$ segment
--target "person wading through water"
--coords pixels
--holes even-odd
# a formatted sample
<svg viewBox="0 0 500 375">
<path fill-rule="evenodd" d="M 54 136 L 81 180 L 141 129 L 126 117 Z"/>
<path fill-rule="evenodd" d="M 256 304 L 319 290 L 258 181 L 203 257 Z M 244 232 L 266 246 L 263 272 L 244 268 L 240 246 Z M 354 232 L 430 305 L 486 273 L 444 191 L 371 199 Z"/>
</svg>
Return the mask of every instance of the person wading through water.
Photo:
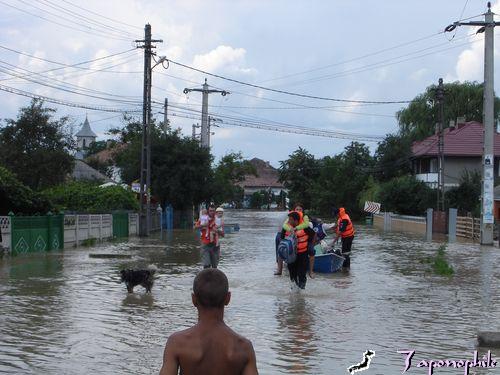
<svg viewBox="0 0 500 375">
<path fill-rule="evenodd" d="M 297 257 L 294 263 L 287 264 L 288 267 L 290 278 L 300 289 L 305 289 L 307 279 L 308 255 L 309 244 L 308 239 L 308 235 L 304 229 L 298 229 L 302 213 L 294 211 L 288 214 L 288 222 L 290 230 L 286 232 L 286 236 L 287 236 L 294 232 L 297 237 Z"/>
<path fill-rule="evenodd" d="M 224 273 L 216 269 L 205 269 L 196 276 L 193 285 L 192 302 L 198 311 L 198 323 L 190 328 L 173 334 L 169 337 L 165 347 L 162 367 L 159 375 L 177 375 L 179 370 L 181 374 L 226 375 L 258 375 L 255 353 L 251 342 L 233 331 L 224 322 L 224 307 L 230 303 L 231 294 L 228 289 L 228 280 Z"/>
<path fill-rule="evenodd" d="M 341 238 L 342 250 L 342 255 L 345 259 L 343 265 L 344 268 L 349 269 L 350 267 L 350 256 L 352 244 L 354 238 L 355 232 L 352 222 L 349 216 L 346 212 L 344 207 L 339 208 L 341 209 L 334 209 L 334 216 L 338 215 L 337 227 L 336 228 L 337 235 L 334 241 L 334 244 L 337 243 L 338 239 Z"/>
</svg>

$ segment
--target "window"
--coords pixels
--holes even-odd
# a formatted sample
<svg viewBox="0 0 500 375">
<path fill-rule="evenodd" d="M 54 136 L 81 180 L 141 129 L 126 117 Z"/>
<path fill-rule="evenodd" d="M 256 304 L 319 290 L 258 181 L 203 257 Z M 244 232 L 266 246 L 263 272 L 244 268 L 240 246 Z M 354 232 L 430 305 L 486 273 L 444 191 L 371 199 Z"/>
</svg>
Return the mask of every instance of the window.
<svg viewBox="0 0 500 375">
<path fill-rule="evenodd" d="M 86 141 L 87 140 L 83 139 L 83 148 L 87 147 L 86 146 Z"/>
</svg>

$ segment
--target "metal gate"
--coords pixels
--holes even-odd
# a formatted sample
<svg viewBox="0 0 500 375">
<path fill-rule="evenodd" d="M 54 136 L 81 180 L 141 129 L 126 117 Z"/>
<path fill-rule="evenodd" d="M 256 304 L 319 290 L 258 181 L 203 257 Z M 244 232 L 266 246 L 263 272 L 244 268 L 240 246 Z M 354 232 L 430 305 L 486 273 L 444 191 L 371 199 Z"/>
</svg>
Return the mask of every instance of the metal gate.
<svg viewBox="0 0 500 375">
<path fill-rule="evenodd" d="M 47 215 L 45 216 L 11 216 L 11 249 L 13 254 L 18 254 L 30 252 L 37 252 L 54 250 L 59 249 L 63 249 L 64 243 L 64 224 L 63 215 Z"/>
<path fill-rule="evenodd" d="M 117 238 L 124 237 L 128 237 L 129 233 L 129 229 L 128 214 L 127 212 L 117 212 L 113 213 L 113 237 Z"/>
</svg>

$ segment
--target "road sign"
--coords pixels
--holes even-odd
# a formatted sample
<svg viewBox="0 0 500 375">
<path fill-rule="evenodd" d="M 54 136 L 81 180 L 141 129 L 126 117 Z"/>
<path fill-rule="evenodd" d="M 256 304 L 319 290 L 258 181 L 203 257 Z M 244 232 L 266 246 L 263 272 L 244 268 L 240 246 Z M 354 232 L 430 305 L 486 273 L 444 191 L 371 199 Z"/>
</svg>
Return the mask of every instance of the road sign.
<svg viewBox="0 0 500 375">
<path fill-rule="evenodd" d="M 133 182 L 131 185 L 131 187 L 132 191 L 136 193 L 140 193 L 140 183 L 138 182 Z"/>
<path fill-rule="evenodd" d="M 364 211 L 369 213 L 378 214 L 380 211 L 381 204 L 376 202 L 365 201 Z"/>
</svg>

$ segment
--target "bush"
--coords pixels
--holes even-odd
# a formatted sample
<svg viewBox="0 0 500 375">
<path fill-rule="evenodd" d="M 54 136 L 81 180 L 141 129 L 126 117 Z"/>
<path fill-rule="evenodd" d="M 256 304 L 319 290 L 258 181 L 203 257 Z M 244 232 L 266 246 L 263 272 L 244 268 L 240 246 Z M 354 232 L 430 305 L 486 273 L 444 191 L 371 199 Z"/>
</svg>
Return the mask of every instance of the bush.
<svg viewBox="0 0 500 375">
<path fill-rule="evenodd" d="M 0 215 L 6 215 L 10 212 L 17 214 L 33 214 L 37 213 L 44 214 L 51 210 L 52 206 L 49 200 L 40 194 L 32 190 L 20 182 L 15 175 L 5 168 L 0 166 Z"/>
<path fill-rule="evenodd" d="M 45 196 L 49 198 L 59 210 L 65 210 L 81 212 L 98 213 L 107 212 L 117 210 L 138 210 L 139 204 L 134 193 L 119 186 L 99 187 L 99 185 L 89 182 L 72 182 L 43 191 Z"/>
<path fill-rule="evenodd" d="M 418 180 L 413 176 L 402 176 L 391 180 L 380 185 L 380 189 L 378 195 L 384 211 L 388 211 L 400 214 L 409 215 L 420 215 L 425 213 L 426 209 L 433 206 L 436 195 L 435 191 L 427 186 L 424 182 Z"/>
</svg>

